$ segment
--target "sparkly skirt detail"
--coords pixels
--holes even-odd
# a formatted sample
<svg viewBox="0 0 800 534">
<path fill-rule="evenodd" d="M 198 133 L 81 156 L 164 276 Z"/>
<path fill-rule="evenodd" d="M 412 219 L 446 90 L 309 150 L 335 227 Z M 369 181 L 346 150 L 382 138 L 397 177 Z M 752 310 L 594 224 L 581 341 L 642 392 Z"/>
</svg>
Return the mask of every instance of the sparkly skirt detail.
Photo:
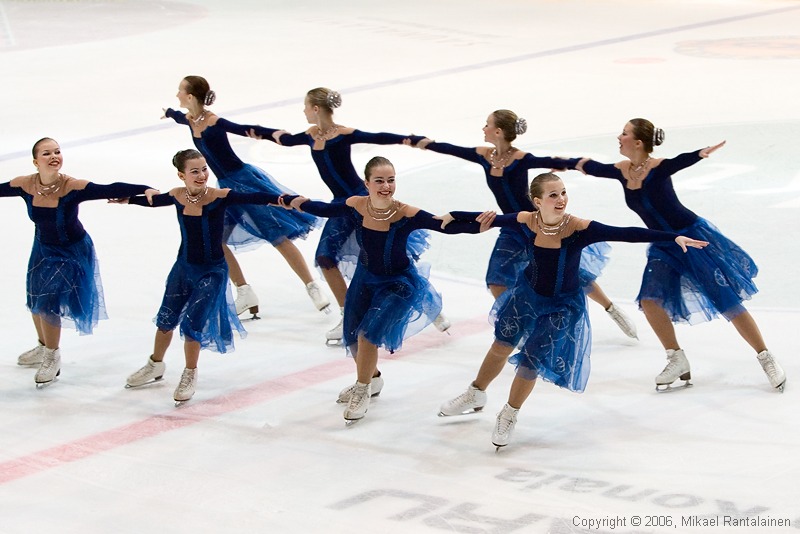
<svg viewBox="0 0 800 534">
<path fill-rule="evenodd" d="M 87 234 L 79 241 L 68 246 L 42 244 L 38 239 L 34 240 L 27 273 L 27 307 L 33 313 L 39 315 L 52 324 L 76 329 L 80 334 L 91 334 L 100 319 L 108 319 L 104 300 L 98 262 L 91 237 Z"/>
<path fill-rule="evenodd" d="M 351 284 L 348 290 L 344 309 L 343 332 L 343 342 L 350 354 L 354 354 L 359 334 L 363 334 L 368 341 L 391 352 L 397 350 L 401 347 L 403 340 L 416 334 L 433 322 L 442 310 L 442 297 L 428 281 L 429 264 L 412 264 L 404 272 L 394 275 L 376 275 L 361 266 L 357 268 Z"/>
<path fill-rule="evenodd" d="M 229 290 L 227 266 L 224 261 L 211 265 L 194 265 L 179 259 L 174 265 L 167 278 L 165 291 L 161 306 L 154 321 L 158 328 L 164 330 L 173 330 L 180 325 L 180 334 L 183 339 L 200 342 L 201 348 L 221 353 L 234 351 L 233 330 L 237 330 L 241 338 L 246 337 L 246 331 L 237 317 L 232 296 Z"/>
<path fill-rule="evenodd" d="M 227 244 L 235 249 L 242 250 L 255 247 L 267 242 L 277 246 L 287 239 L 305 238 L 312 229 L 322 223 L 316 217 L 294 210 L 287 210 L 281 207 L 262 205 L 236 205 L 227 207 L 225 236 Z M 257 167 L 245 164 L 240 170 L 218 178 L 219 187 L 228 188 L 241 193 L 265 192 L 279 194 L 292 192 L 274 180 L 269 174 Z"/>
<path fill-rule="evenodd" d="M 508 360 L 515 365 L 520 376 L 530 380 L 540 377 L 558 386 L 576 392 L 584 392 L 590 371 L 591 331 L 584 292 L 580 291 L 567 295 L 548 297 L 537 294 L 522 276 L 515 286 L 501 295 L 494 304 L 490 317 L 494 322 L 496 340 L 503 344 L 518 348 L 519 352 L 512 355 Z"/>
<path fill-rule="evenodd" d="M 637 300 L 654 300 L 664 308 L 673 322 L 695 324 L 722 316 L 730 320 L 745 311 L 742 302 L 751 298 L 758 290 L 753 280 L 759 271 L 752 258 L 736 244 L 727 238 L 712 224 L 701 218 L 692 225 L 676 232 L 691 238 L 708 241 L 709 245 L 703 249 L 689 248 L 686 254 L 673 242 L 653 244 L 648 248 L 648 260 Z"/>
</svg>

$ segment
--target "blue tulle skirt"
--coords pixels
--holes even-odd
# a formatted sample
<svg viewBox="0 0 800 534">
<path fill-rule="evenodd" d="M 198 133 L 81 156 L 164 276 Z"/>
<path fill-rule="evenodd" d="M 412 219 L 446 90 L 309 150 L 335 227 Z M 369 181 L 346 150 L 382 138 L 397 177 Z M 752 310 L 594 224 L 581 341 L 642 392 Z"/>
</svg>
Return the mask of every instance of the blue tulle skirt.
<svg viewBox="0 0 800 534">
<path fill-rule="evenodd" d="M 211 265 L 194 265 L 179 259 L 175 263 L 168 276 L 162 304 L 154 321 L 158 329 L 171 331 L 180 325 L 180 334 L 183 339 L 199 342 L 202 349 L 208 349 L 215 352 L 224 353 L 234 350 L 233 329 L 237 330 L 242 339 L 247 333 L 238 318 L 228 283 L 228 271 L 226 263 L 222 261 Z"/>
<path fill-rule="evenodd" d="M 49 323 L 58 326 L 74 328 L 82 335 L 91 334 L 99 320 L 108 318 L 104 301 L 99 265 L 91 238 L 87 234 L 79 241 L 68 246 L 42 244 L 38 239 L 34 240 L 28 266 L 26 279 L 27 291 L 27 307 L 32 313 L 40 316 Z"/>
<path fill-rule="evenodd" d="M 487 286 L 496 285 L 494 286 L 512 287 L 516 284 L 517 278 L 530 261 L 529 238 L 523 233 L 514 228 L 504 227 L 500 231 L 491 255 L 485 279 Z M 606 242 L 591 244 L 584 248 L 581 255 L 580 270 L 579 274 L 582 287 L 587 291 L 591 291 L 590 285 L 595 281 L 609 261 L 608 254 L 612 248 Z"/>
<path fill-rule="evenodd" d="M 309 214 L 274 206 L 246 204 L 229 206 L 226 210 L 225 227 L 226 244 L 238 250 L 242 250 L 260 245 L 266 242 L 277 245 L 288 239 L 305 238 L 312 229 L 320 224 L 317 218 Z M 292 192 L 277 182 L 262 169 L 245 163 L 240 170 L 218 178 L 219 186 L 243 193 L 264 192 L 279 194 Z"/>
<path fill-rule="evenodd" d="M 374 275 L 360 264 L 356 270 L 345 300 L 343 324 L 344 335 L 343 341 L 350 355 L 355 355 L 359 335 L 363 334 L 368 341 L 391 352 L 398 350 L 401 346 L 403 340 L 416 334 L 433 322 L 442 310 L 442 297 L 428 281 L 429 264 L 412 264 L 404 272 L 394 275 Z"/>
<path fill-rule="evenodd" d="M 526 379 L 533 380 L 538 377 L 575 392 L 584 392 L 590 372 L 591 330 L 586 304 L 586 297 L 582 291 L 563 296 L 547 297 L 537 294 L 524 278 L 520 277 L 518 283 L 499 297 L 493 307 L 490 317 L 494 322 L 496 341 L 509 346 L 519 348 L 519 352 L 510 356 L 509 361 L 516 366 L 517 374 Z"/>
<path fill-rule="evenodd" d="M 637 301 L 654 300 L 664 308 L 673 322 L 695 324 L 722 316 L 730 320 L 746 310 L 741 303 L 751 298 L 758 290 L 753 280 L 759 271 L 752 258 L 736 244 L 727 238 L 709 221 L 701 218 L 691 226 L 677 232 L 683 235 L 710 243 L 705 249 L 689 248 L 686 254 L 673 242 L 653 244 L 648 248 L 648 259 Z"/>
</svg>

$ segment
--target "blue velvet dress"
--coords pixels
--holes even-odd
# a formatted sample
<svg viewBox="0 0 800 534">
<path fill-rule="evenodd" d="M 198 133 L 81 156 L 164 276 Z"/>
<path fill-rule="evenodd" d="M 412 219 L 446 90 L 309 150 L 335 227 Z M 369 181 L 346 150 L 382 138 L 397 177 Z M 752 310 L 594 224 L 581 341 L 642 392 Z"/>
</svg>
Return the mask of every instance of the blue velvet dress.
<svg viewBox="0 0 800 534">
<path fill-rule="evenodd" d="M 495 341 L 507 346 L 519 348 L 519 352 L 512 355 L 509 361 L 517 366 L 517 374 L 530 381 L 538 377 L 575 392 L 584 392 L 590 372 L 591 330 L 580 273 L 581 251 L 592 244 L 605 241 L 646 242 L 668 242 L 680 252 L 680 247 L 672 242 L 679 234 L 639 228 L 618 228 L 591 221 L 585 229 L 580 229 L 580 220 L 573 218 L 560 236 L 539 236 L 529 216 L 519 223 L 516 214 L 498 215 L 493 226 L 506 227 L 524 227 L 533 235 L 527 265 L 512 287 L 497 299 L 491 312 L 495 328 Z M 458 220 L 473 220 L 477 213 L 454 213 Z"/>
<path fill-rule="evenodd" d="M 202 348 L 222 353 L 234 350 L 233 331 L 237 330 L 242 338 L 247 334 L 238 318 L 228 283 L 228 271 L 222 248 L 226 210 L 245 205 L 277 204 L 278 196 L 270 193 L 241 193 L 231 190 L 223 197 L 225 190 L 211 190 L 200 204 L 194 205 L 181 201 L 185 198 L 185 188 L 178 188 L 166 193 L 153 197 L 153 207 L 175 206 L 182 239 L 176 261 L 168 275 L 162 303 L 154 320 L 157 327 L 165 331 L 171 331 L 180 326 L 180 334 L 182 338 L 198 342 Z M 145 197 L 132 197 L 128 203 L 149 207 Z"/>
<path fill-rule="evenodd" d="M 579 159 L 566 159 L 547 157 L 538 157 L 526 152 L 524 157 L 514 160 L 504 168 L 502 176 L 492 176 L 492 163 L 479 153 L 475 147 L 463 147 L 447 143 L 432 142 L 425 146 L 428 150 L 457 157 L 480 165 L 484 171 L 487 184 L 503 214 L 508 214 L 524 211 L 534 211 L 535 208 L 529 196 L 529 183 L 528 174 L 531 169 L 574 169 Z M 508 287 L 513 286 L 518 276 L 528 263 L 530 253 L 528 247 L 531 240 L 530 232 L 521 227 L 509 227 L 501 229 L 490 257 L 485 280 L 487 286 L 493 285 Z M 582 284 L 587 292 L 591 291 L 591 285 L 599 275 L 609 260 L 608 255 L 611 247 L 605 243 L 597 243 L 585 248 L 581 261 L 581 274 Z"/>
<path fill-rule="evenodd" d="M 391 352 L 399 349 L 404 339 L 413 336 L 435 320 L 442 308 L 441 296 L 428 280 L 428 272 L 421 269 L 408 256 L 408 240 L 413 233 L 422 230 L 431 230 L 449 234 L 464 233 L 478 233 L 480 225 L 474 221 L 451 222 L 444 230 L 432 214 L 400 203 L 397 212 L 390 220 L 379 222 L 371 219 L 366 209 L 366 197 L 353 197 L 346 202 L 328 203 L 309 200 L 302 204 L 301 209 L 322 217 L 349 217 L 356 229 L 356 236 L 360 249 L 359 260 L 345 300 L 343 324 L 343 343 L 351 355 L 355 355 L 359 335 L 363 335 L 368 341 Z"/>
<path fill-rule="evenodd" d="M 671 231 L 711 243 L 705 248 L 684 255 L 665 244 L 655 243 L 648 248 L 648 259 L 637 300 L 653 300 L 663 307 L 673 322 L 693 324 L 710 320 L 720 315 L 729 320 L 746 310 L 741 304 L 758 291 L 753 279 L 759 271 L 753 259 L 735 243 L 723 235 L 713 224 L 689 210 L 679 200 L 673 186 L 672 175 L 702 159 L 697 151 L 680 155 L 672 159 L 664 159 L 649 171 L 640 189 L 629 189 L 621 170 L 614 165 L 588 161 L 583 168 L 587 174 L 616 180 L 622 185 L 627 206 L 639 215 L 648 228 Z"/>
<path fill-rule="evenodd" d="M 352 146 L 356 144 L 371 144 L 380 145 L 401 144 L 407 138 L 417 141 L 422 138 L 382 132 L 376 133 L 365 132 L 356 129 L 349 133 L 342 133 L 326 141 L 323 149 L 314 149 L 315 138 L 307 132 L 296 134 L 283 134 L 280 138 L 280 144 L 284 146 L 308 146 L 311 150 L 311 156 L 323 181 L 330 190 L 333 196 L 332 202 L 344 202 L 348 197 L 368 195 L 364 182 L 354 167 L 351 158 Z M 334 217 L 326 220 L 315 255 L 315 265 L 327 269 L 337 267 L 347 279 L 351 279 L 358 261 L 360 251 L 355 234 L 356 228 L 352 219 L 344 217 Z M 427 232 L 415 232 L 408 241 L 408 254 L 415 262 L 428 247 Z M 255 130 L 258 136 L 274 142 L 273 133 L 279 130 L 258 126 Z"/>
<path fill-rule="evenodd" d="M 74 328 L 81 334 L 91 334 L 98 321 L 107 317 L 98 262 L 92 240 L 78 218 L 80 202 L 91 200 L 121 198 L 143 193 L 149 186 L 120 183 L 101 185 L 64 176 L 59 191 L 45 197 L 35 193 L 34 175 L 16 178 L 10 182 L 0 184 L 0 197 L 21 196 L 27 205 L 28 215 L 35 225 L 35 236 L 29 261 L 26 280 L 28 309 L 53 325 Z"/>
<path fill-rule="evenodd" d="M 243 162 L 234 152 L 227 137 L 228 133 L 244 136 L 255 125 L 240 125 L 219 117 L 215 125 L 206 127 L 198 138 L 192 134 L 192 139 L 197 150 L 203 155 L 218 181 L 220 187 L 243 193 L 267 193 L 279 195 L 292 192 L 277 182 L 267 173 L 258 167 Z M 236 205 L 230 207 L 226 212 L 225 242 L 236 250 L 242 250 L 268 242 L 277 246 L 287 239 L 305 238 L 320 221 L 310 215 L 274 206 L 258 205 Z M 168 108 L 166 116 L 181 124 L 190 125 L 185 114 Z"/>
</svg>

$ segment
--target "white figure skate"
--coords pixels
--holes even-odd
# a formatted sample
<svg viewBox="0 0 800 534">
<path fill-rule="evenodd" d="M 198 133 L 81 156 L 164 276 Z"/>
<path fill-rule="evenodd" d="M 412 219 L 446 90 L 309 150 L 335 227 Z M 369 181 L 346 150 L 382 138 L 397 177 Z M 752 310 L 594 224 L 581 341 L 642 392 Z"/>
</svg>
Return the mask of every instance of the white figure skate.
<svg viewBox="0 0 800 534">
<path fill-rule="evenodd" d="M 183 372 L 179 383 L 174 393 L 175 406 L 179 407 L 189 401 L 194 396 L 197 378 L 197 369 L 191 369 L 185 368 Z"/>
<path fill-rule="evenodd" d="M 674 350 L 669 348 L 666 352 L 668 363 L 664 369 L 655 379 L 656 387 L 656 391 L 663 392 L 675 391 L 675 390 L 688 388 L 692 386 L 690 379 L 691 379 L 690 366 L 683 350 L 681 349 Z M 685 381 L 683 385 L 673 387 L 670 385 L 678 379 Z"/>
<path fill-rule="evenodd" d="M 152 360 L 152 355 L 144 366 L 129 376 L 127 378 L 125 388 L 135 388 L 154 383 L 161 380 L 165 372 L 165 365 L 163 361 L 156 362 Z"/>
<path fill-rule="evenodd" d="M 441 405 L 439 415 L 441 417 L 448 416 L 465 415 L 480 412 L 487 402 L 487 396 L 485 392 L 470 384 L 468 388 L 465 392 Z"/>
<path fill-rule="evenodd" d="M 318 311 L 322 311 L 326 314 L 331 313 L 330 301 L 324 293 L 319 285 L 315 280 L 306 285 L 306 290 L 314 305 Z"/>
<path fill-rule="evenodd" d="M 261 318 L 257 315 L 259 311 L 259 300 L 249 284 L 245 284 L 236 287 L 237 295 L 235 302 L 235 308 L 238 316 L 240 316 L 246 312 L 249 311 L 252 316 L 243 318 L 242 320 L 257 320 Z"/>
<path fill-rule="evenodd" d="M 39 365 L 42 363 L 44 356 L 44 351 L 45 347 L 41 344 L 37 344 L 37 346 L 19 355 L 17 363 L 21 366 L 30 366 Z"/>
<path fill-rule="evenodd" d="M 43 359 L 41 364 L 35 375 L 35 382 L 38 389 L 45 387 L 55 382 L 60 373 L 60 366 L 61 360 L 60 349 L 49 349 L 45 347 L 43 350 Z"/>
<path fill-rule="evenodd" d="M 380 375 L 372 378 L 370 383 L 371 389 L 371 397 L 375 397 L 379 396 L 384 385 L 384 380 Z M 336 403 L 345 404 L 349 403 L 356 385 L 353 384 L 340 391 L 339 395 Z"/>
<path fill-rule="evenodd" d="M 362 419 L 368 410 L 370 402 L 371 392 L 370 384 L 364 384 L 356 382 L 348 405 L 343 414 L 347 427 Z"/>
<path fill-rule="evenodd" d="M 502 410 L 498 413 L 495 428 L 492 435 L 492 442 L 496 447 L 496 451 L 503 447 L 507 446 L 512 436 L 517 419 L 518 409 L 512 408 L 509 404 L 505 404 Z"/>
<path fill-rule="evenodd" d="M 638 339 L 636 326 L 623 310 L 617 307 L 612 303 L 606 311 L 612 319 L 627 337 L 634 339 Z"/>
<path fill-rule="evenodd" d="M 772 387 L 783 393 L 786 380 L 786 375 L 784 371 L 768 350 L 765 350 L 758 354 L 757 358 L 761 366 L 768 378 Z"/>
</svg>

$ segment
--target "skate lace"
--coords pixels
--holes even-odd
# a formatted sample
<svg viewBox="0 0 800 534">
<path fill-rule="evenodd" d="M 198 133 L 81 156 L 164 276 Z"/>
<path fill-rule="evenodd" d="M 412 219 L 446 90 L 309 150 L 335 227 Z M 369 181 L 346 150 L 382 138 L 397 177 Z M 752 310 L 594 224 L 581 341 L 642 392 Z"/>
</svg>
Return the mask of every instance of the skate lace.
<svg viewBox="0 0 800 534">
<path fill-rule="evenodd" d="M 55 364 L 55 358 L 51 357 L 46 357 L 43 361 L 40 369 L 41 373 L 45 374 L 51 371 Z"/>
<path fill-rule="evenodd" d="M 514 415 L 508 413 L 504 410 L 500 415 L 497 420 L 495 432 L 499 435 L 503 435 L 507 433 L 515 421 Z"/>
<path fill-rule="evenodd" d="M 184 390 L 182 389 L 187 389 L 190 385 L 192 381 L 193 377 L 193 374 L 186 372 L 182 374 L 179 384 L 178 388 Z"/>
<path fill-rule="evenodd" d="M 767 375 L 772 378 L 777 378 L 778 373 L 777 372 L 773 358 L 763 358 L 761 362 L 762 367 Z"/>
<path fill-rule="evenodd" d="M 351 401 L 350 406 L 354 408 L 359 406 L 362 404 L 366 394 L 367 389 L 366 387 L 362 388 L 354 385 L 353 390 L 351 396 Z"/>
<path fill-rule="evenodd" d="M 448 403 L 450 407 L 460 407 L 469 405 L 474 404 L 475 400 L 474 395 L 471 389 L 469 389 L 458 396 L 452 400 Z"/>
<path fill-rule="evenodd" d="M 679 358 L 676 356 L 672 356 L 668 358 L 668 363 L 665 368 L 662 372 L 662 374 L 667 374 L 672 372 L 676 370 L 679 366 Z"/>
</svg>

